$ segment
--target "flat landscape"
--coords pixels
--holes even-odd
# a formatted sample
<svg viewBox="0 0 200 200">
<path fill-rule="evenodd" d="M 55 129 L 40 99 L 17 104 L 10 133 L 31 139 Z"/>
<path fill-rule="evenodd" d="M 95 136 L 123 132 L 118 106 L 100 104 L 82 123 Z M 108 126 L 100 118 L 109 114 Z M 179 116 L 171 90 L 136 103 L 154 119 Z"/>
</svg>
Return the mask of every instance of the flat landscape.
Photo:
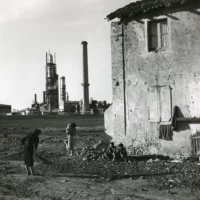
<svg viewBox="0 0 200 200">
<path fill-rule="evenodd" d="M 101 140 L 103 140 L 106 147 L 112 138 L 105 134 L 103 118 L 102 116 L 40 116 L 34 116 L 32 117 L 0 117 L 0 199 L 12 200 L 45 199 L 43 200 L 88 199 L 99 199 L 115 200 L 128 199 L 145 200 L 196 200 L 200 199 L 199 188 L 200 190 L 199 167 L 198 162 L 192 162 L 188 160 L 181 162 L 173 162 L 170 160 L 137 160 L 132 159 L 125 163 L 121 161 L 111 162 L 101 158 L 99 151 L 92 150 L 88 150 Z M 35 169 L 36 176 L 26 176 L 23 160 L 23 147 L 20 140 L 28 133 L 36 128 L 40 128 L 42 132 L 36 158 Z M 69 158 L 69 154 L 66 150 L 63 141 L 66 137 L 65 128 L 69 122 L 76 122 L 78 126 L 76 140 L 76 155 Z"/>
<path fill-rule="evenodd" d="M 80 115 L 63 115 L 65 116 L 59 115 L 51 115 L 39 116 L 35 115 L 37 116 L 0 116 L 0 128 L 18 128 L 22 127 L 31 128 L 44 128 L 48 127 L 55 128 L 64 128 L 68 125 L 67 124 L 72 122 L 75 121 L 79 127 L 88 127 L 103 126 L 104 124 L 104 120 L 103 115 L 86 115 L 88 116 Z"/>
</svg>

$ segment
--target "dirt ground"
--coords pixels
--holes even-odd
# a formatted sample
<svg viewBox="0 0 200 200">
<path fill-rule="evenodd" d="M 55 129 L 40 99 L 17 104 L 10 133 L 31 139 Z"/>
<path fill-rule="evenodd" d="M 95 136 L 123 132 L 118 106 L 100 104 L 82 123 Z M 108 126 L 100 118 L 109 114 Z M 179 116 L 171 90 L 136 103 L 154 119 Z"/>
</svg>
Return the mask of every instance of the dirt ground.
<svg viewBox="0 0 200 200">
<path fill-rule="evenodd" d="M 196 200 L 200 199 L 199 164 L 188 161 L 177 163 L 173 163 L 170 161 L 157 161 L 153 162 L 143 161 L 115 162 L 111 162 L 103 159 L 99 159 L 98 154 L 92 154 L 86 150 L 102 139 L 105 141 L 105 147 L 111 138 L 104 133 L 103 127 L 78 127 L 77 135 L 76 139 L 77 155 L 73 157 L 69 157 L 69 153 L 65 149 L 63 141 L 65 138 L 65 128 L 41 128 L 42 132 L 36 158 L 35 168 L 36 176 L 27 176 L 23 164 L 23 146 L 21 146 L 21 139 L 29 132 L 34 129 L 21 127 L 9 128 L 0 128 L 0 200 L 15 200 L 19 199 L 23 200 L 34 199 L 54 200 L 77 199 L 95 199 L 120 200 L 122 199 L 129 200 L 133 199 L 138 200 Z M 162 175 L 153 175 L 162 173 Z"/>
</svg>

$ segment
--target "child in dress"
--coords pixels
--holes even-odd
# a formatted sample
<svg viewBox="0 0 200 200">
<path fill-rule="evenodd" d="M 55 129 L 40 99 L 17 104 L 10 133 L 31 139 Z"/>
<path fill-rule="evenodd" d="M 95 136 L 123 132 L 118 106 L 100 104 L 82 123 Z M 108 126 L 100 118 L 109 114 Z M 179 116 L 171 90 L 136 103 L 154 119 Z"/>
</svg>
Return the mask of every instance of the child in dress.
<svg viewBox="0 0 200 200">
<path fill-rule="evenodd" d="M 66 129 L 66 131 L 67 137 L 65 141 L 64 139 L 65 146 L 66 144 L 66 149 L 69 150 L 70 150 L 70 156 L 73 156 L 74 155 L 75 141 L 74 136 L 75 138 L 76 132 L 76 125 L 75 123 L 71 123 L 70 125 L 69 123 Z"/>
</svg>

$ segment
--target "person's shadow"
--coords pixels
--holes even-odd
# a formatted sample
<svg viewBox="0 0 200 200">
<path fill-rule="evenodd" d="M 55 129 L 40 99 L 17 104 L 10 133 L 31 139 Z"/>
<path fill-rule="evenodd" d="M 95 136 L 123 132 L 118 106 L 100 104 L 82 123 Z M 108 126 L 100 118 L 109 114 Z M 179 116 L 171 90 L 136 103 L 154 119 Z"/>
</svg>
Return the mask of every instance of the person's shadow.
<svg viewBox="0 0 200 200">
<path fill-rule="evenodd" d="M 189 123 L 187 122 L 177 122 L 177 125 L 176 132 L 178 132 L 190 129 Z M 182 112 L 180 108 L 177 106 L 177 118 L 185 118 L 185 117 Z"/>
</svg>

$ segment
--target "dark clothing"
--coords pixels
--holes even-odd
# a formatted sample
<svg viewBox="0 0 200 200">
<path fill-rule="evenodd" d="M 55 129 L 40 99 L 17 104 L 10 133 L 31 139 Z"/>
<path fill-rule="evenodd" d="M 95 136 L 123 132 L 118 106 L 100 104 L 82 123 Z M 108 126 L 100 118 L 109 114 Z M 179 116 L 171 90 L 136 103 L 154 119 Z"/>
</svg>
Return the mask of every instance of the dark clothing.
<svg viewBox="0 0 200 200">
<path fill-rule="evenodd" d="M 117 157 L 122 159 L 127 158 L 127 152 L 125 148 L 123 147 L 122 147 L 118 150 L 117 155 Z"/>
<path fill-rule="evenodd" d="M 37 150 L 38 145 L 39 141 L 39 137 L 35 134 L 33 133 L 28 134 L 26 137 L 25 136 L 22 140 L 22 144 L 24 145 L 24 159 L 25 165 L 32 167 L 34 164 L 34 156 L 35 150 Z"/>
<path fill-rule="evenodd" d="M 105 153 L 107 158 L 112 159 L 116 157 L 116 147 L 115 146 L 111 147 L 109 146 Z"/>
<path fill-rule="evenodd" d="M 168 141 L 172 141 L 173 139 L 173 133 L 171 125 L 160 125 L 159 130 L 159 139 L 167 140 Z"/>
</svg>

